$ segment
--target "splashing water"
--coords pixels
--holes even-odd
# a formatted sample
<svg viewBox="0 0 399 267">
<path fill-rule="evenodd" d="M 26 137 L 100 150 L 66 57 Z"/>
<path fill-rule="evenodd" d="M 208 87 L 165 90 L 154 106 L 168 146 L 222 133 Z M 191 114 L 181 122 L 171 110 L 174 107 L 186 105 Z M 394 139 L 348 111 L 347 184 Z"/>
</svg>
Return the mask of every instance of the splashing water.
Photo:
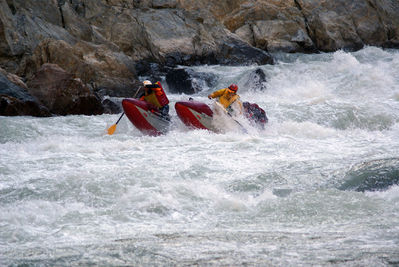
<svg viewBox="0 0 399 267">
<path fill-rule="evenodd" d="M 399 263 L 399 200 L 397 180 L 398 166 L 390 163 L 388 181 L 383 188 L 359 190 L 348 185 L 370 172 L 375 182 L 384 171 L 384 164 L 399 157 L 399 51 L 369 47 L 355 53 L 340 52 L 314 55 L 280 54 L 276 65 L 235 67 L 217 66 L 199 66 L 192 69 L 217 75 L 219 84 L 214 88 L 207 88 L 193 96 L 197 100 L 209 103 L 205 96 L 211 91 L 236 82 L 242 100 L 256 103 L 266 111 L 269 121 L 264 131 L 254 128 L 245 121 L 241 121 L 249 132 L 230 130 L 219 134 L 201 130 L 187 130 L 171 108 L 172 126 L 168 134 L 157 137 L 144 136 L 125 118 L 121 120 L 114 135 L 106 135 L 106 129 L 118 119 L 119 115 L 53 117 L 49 118 L 15 117 L 0 117 L 0 265 L 136 265 L 349 265 L 394 265 Z M 259 67 L 266 75 L 265 91 L 251 86 L 246 77 Z M 170 94 L 171 107 L 175 101 L 185 100 L 187 96 Z M 376 169 L 376 162 L 385 163 Z"/>
</svg>

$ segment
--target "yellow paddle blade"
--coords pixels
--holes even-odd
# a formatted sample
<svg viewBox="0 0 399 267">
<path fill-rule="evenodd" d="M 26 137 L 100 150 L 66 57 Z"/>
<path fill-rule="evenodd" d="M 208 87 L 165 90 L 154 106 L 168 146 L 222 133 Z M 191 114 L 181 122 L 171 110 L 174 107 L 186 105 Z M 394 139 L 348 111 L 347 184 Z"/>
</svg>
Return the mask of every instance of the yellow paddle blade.
<svg viewBox="0 0 399 267">
<path fill-rule="evenodd" d="M 112 126 L 108 128 L 108 134 L 111 135 L 115 132 L 117 126 L 118 125 L 114 124 Z"/>
</svg>

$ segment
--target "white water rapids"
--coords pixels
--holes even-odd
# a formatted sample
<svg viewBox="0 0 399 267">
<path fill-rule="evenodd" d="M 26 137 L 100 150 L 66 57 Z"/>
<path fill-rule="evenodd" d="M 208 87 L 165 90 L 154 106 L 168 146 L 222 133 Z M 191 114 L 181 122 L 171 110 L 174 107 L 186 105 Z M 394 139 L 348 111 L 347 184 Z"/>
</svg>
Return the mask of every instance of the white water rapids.
<svg viewBox="0 0 399 267">
<path fill-rule="evenodd" d="M 219 80 L 216 88 L 206 88 L 193 98 L 210 104 L 206 95 L 213 90 L 222 88 L 233 82 L 238 84 L 241 100 L 257 103 L 266 111 L 269 121 L 264 131 L 249 127 L 247 133 L 229 131 L 219 134 L 201 130 L 190 130 L 175 116 L 174 103 L 190 96 L 169 94 L 172 119 L 172 127 L 166 135 L 155 137 L 143 136 L 126 117 L 121 120 L 114 135 L 106 136 L 106 129 L 118 120 L 119 115 L 53 117 L 49 118 L 17 117 L 0 117 L 0 265 L 77 266 L 135 266 L 208 265 L 239 266 L 243 265 L 270 266 L 327 265 L 352 266 L 382 266 L 399 264 L 399 51 L 368 47 L 355 53 L 339 52 L 313 55 L 276 55 L 277 65 L 259 66 L 266 74 L 266 90 L 246 87 L 249 73 L 259 67 L 200 66 L 193 70 L 216 74 Z"/>
</svg>

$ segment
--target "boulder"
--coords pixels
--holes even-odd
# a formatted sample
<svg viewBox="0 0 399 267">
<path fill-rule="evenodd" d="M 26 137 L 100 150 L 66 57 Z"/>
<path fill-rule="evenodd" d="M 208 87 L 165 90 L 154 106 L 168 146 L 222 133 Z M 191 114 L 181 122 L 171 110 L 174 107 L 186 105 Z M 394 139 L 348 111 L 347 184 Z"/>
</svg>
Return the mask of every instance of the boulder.
<svg viewBox="0 0 399 267">
<path fill-rule="evenodd" d="M 216 56 L 218 63 L 223 64 L 236 66 L 239 65 L 252 65 L 256 64 L 260 65 L 269 64 L 274 64 L 274 60 L 268 53 L 263 50 L 250 46 L 249 46 L 244 42 L 238 39 L 231 38 L 230 41 L 225 43 L 221 45 L 219 53 Z"/>
<path fill-rule="evenodd" d="M 383 1 L 377 1 L 355 0 L 348 1 L 344 0 L 331 1 L 323 0 L 298 0 L 297 2 L 307 22 L 309 35 L 319 49 L 325 51 L 335 51 L 339 49 L 345 49 L 356 50 L 361 48 L 365 45 L 371 45 L 382 46 L 387 43 L 398 41 L 399 19 L 397 15 L 399 12 L 399 3 L 393 0 Z"/>
<path fill-rule="evenodd" d="M 356 164 L 345 174 L 342 185 L 338 186 L 340 190 L 351 190 L 360 192 L 371 191 L 384 191 L 394 185 L 399 185 L 399 158 L 385 158 L 363 162 Z"/>
<path fill-rule="evenodd" d="M 55 64 L 51 64 L 45 63 L 41 67 L 28 83 L 29 93 L 34 96 L 49 109 L 51 113 L 58 115 L 78 114 L 91 115 L 103 114 L 103 107 L 99 98 L 92 92 L 90 90 L 80 79 L 76 78 L 72 74 L 67 72 Z"/>
<path fill-rule="evenodd" d="M 232 65 L 273 64 L 274 60 L 268 52 L 304 52 L 335 51 L 339 49 L 357 50 L 365 45 L 399 48 L 399 2 L 395 0 L 374 1 L 370 0 L 339 0 L 335 1 L 319 0 L 297 0 L 293 1 L 273 0 L 219 0 L 145 0 L 139 1 L 125 0 L 0 0 L 0 67 L 29 81 L 44 63 L 56 64 L 69 73 L 91 87 L 100 96 L 130 97 L 141 84 L 135 66 L 158 65 L 147 69 L 145 76 L 152 80 L 159 80 L 178 65 L 189 66 L 203 64 L 215 64 Z"/>
<path fill-rule="evenodd" d="M 205 89 L 205 90 L 216 85 L 217 81 L 217 77 L 214 74 L 202 72 L 196 72 L 190 69 L 185 69 L 182 68 L 178 69 L 174 69 L 169 71 L 166 76 L 166 81 L 168 85 L 169 92 L 174 93 L 194 94 L 199 92 Z"/>
<path fill-rule="evenodd" d="M 293 52 L 314 51 L 315 49 L 314 43 L 308 35 L 306 25 L 306 21 L 301 12 L 298 8 L 295 1 L 267 1 L 263 0 L 259 1 L 238 0 L 230 1 L 226 0 L 214 2 L 210 0 L 196 1 L 184 0 L 182 5 L 188 10 L 199 9 L 206 9 L 231 32 L 236 34 L 244 41 L 251 45 L 266 51 L 272 52 L 277 51 Z"/>
<path fill-rule="evenodd" d="M 247 90 L 259 90 L 261 91 L 266 89 L 266 83 L 267 81 L 265 72 L 260 68 L 258 68 L 253 71 L 250 72 L 248 76 L 245 76 L 246 81 L 244 81 L 244 88 Z"/>
<path fill-rule="evenodd" d="M 68 1 L 63 1 L 59 8 L 60 13 L 62 20 L 63 27 L 72 35 L 78 39 L 90 42 L 93 41 L 95 42 L 94 31 L 90 24 L 82 18 L 79 14 L 79 8 L 82 8 L 83 6 L 76 3 L 74 5 Z M 76 11 L 74 8 L 75 5 Z"/>
<path fill-rule="evenodd" d="M 48 38 L 61 40 L 73 44 L 76 40 L 68 31 L 63 28 L 63 20 L 56 0 L 46 1 L 48 0 L 16 0 L 14 1 L 0 1 L 0 34 L 0 38 L 2 45 L 0 48 L 0 54 L 6 57 L 22 56 L 26 53 L 31 53 L 38 44 L 43 40 Z"/>
<path fill-rule="evenodd" d="M 72 46 L 63 41 L 48 39 L 41 42 L 35 50 L 33 55 L 27 59 L 21 70 L 29 79 L 34 75 L 43 64 L 47 63 L 56 64 L 66 71 L 81 79 L 84 84 L 93 84 L 94 89 L 102 95 L 129 97 L 132 93 L 132 89 L 137 87 L 139 83 L 135 78 L 134 62 L 127 56 L 122 53 L 112 51 L 105 46 L 97 46 L 84 42 L 79 42 Z"/>
<path fill-rule="evenodd" d="M 25 84 L 18 78 L 14 75 L 5 73 L 6 72 L 0 68 L 0 116 L 20 116 L 27 115 L 40 117 L 51 116 L 51 115 L 48 109 L 42 105 L 41 105 L 39 101 L 27 92 Z M 12 77 L 11 80 L 7 77 Z"/>
<path fill-rule="evenodd" d="M 170 67 L 156 63 L 147 61 L 145 60 L 141 60 L 143 61 L 138 61 L 135 67 L 137 75 L 142 77 L 142 81 L 146 80 L 155 81 L 162 81 L 165 76 L 169 71 L 173 69 L 174 68 Z"/>
<path fill-rule="evenodd" d="M 294 1 L 242 1 L 239 7 L 221 17 L 224 24 L 230 31 L 234 32 L 244 40 L 256 47 L 271 52 L 281 51 L 286 52 L 300 52 L 313 51 L 316 49 L 312 40 L 308 35 L 305 20 L 301 12 L 297 7 Z"/>
<path fill-rule="evenodd" d="M 108 114 L 112 114 L 121 113 L 122 111 L 121 105 L 119 105 L 113 101 L 107 98 L 105 98 L 102 102 L 102 104 L 104 108 L 104 113 Z"/>
</svg>

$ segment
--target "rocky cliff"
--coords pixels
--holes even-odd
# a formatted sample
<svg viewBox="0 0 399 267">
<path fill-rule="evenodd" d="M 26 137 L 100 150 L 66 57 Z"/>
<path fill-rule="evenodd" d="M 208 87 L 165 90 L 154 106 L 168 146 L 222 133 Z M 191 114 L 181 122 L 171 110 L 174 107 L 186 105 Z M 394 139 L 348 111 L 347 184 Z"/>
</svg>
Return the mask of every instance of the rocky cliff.
<svg viewBox="0 0 399 267">
<path fill-rule="evenodd" d="M 395 0 L 247 0 L 37 0 L 0 0 L 0 65 L 1 69 L 0 102 L 0 115 L 32 115 L 39 116 L 73 114 L 100 114 L 108 111 L 101 102 L 103 96 L 131 96 L 140 83 L 137 79 L 144 75 L 154 78 L 172 72 L 177 65 L 214 64 L 241 65 L 248 64 L 273 64 L 273 57 L 268 53 L 280 51 L 292 53 L 305 52 L 334 51 L 340 49 L 356 50 L 366 45 L 394 48 L 399 48 L 399 2 Z"/>
</svg>

